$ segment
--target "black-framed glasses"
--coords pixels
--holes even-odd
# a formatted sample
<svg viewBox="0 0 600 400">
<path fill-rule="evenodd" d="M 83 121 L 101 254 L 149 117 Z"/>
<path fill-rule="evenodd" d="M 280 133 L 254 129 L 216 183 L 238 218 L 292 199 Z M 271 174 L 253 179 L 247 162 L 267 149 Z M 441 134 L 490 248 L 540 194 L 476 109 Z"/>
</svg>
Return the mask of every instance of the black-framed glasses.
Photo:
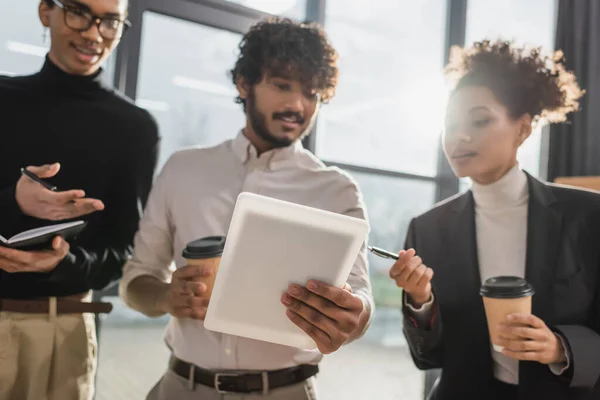
<svg viewBox="0 0 600 400">
<path fill-rule="evenodd" d="M 117 17 L 101 17 L 93 14 L 81 8 L 64 4 L 58 0 L 53 0 L 54 3 L 64 11 L 64 20 L 67 27 L 75 31 L 84 32 L 88 30 L 95 24 L 98 28 L 99 33 L 105 40 L 113 40 L 121 38 L 131 25 L 130 21 L 120 19 Z"/>
</svg>

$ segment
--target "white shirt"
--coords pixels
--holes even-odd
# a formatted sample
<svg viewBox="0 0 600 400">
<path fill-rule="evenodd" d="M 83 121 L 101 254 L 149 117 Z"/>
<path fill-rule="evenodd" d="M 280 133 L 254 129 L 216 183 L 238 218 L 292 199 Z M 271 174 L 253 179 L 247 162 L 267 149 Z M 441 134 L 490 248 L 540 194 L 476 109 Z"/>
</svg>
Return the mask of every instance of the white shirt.
<svg viewBox="0 0 600 400">
<path fill-rule="evenodd" d="M 236 138 L 214 147 L 182 150 L 171 157 L 157 178 L 148 200 L 145 212 L 136 235 L 134 255 L 125 267 L 119 290 L 121 298 L 127 303 L 127 287 L 137 276 L 150 275 L 165 283 L 170 281 L 174 269 L 172 260 L 178 268 L 186 263 L 180 253 L 188 242 L 206 236 L 227 234 L 237 196 L 243 191 L 250 192 L 359 218 L 366 219 L 366 212 L 361 193 L 353 180 L 338 168 L 327 167 L 298 142 L 288 147 L 267 152 L 258 157 L 256 150 L 241 132 Z M 207 369 L 274 370 L 307 363 L 316 365 L 323 355 L 317 351 L 309 351 L 205 330 L 202 321 L 190 319 L 178 319 L 171 317 L 165 332 L 165 341 L 176 357 Z M 365 242 L 353 267 L 348 282 L 352 289 L 372 311 L 374 306 L 369 278 Z"/>
<path fill-rule="evenodd" d="M 502 275 L 525 277 L 526 263 L 527 224 L 529 194 L 526 174 L 516 165 L 499 180 L 489 185 L 481 185 L 474 182 L 471 188 L 475 203 L 475 220 L 479 270 L 482 284 L 490 277 Z M 497 379 L 510 384 L 518 384 L 519 362 L 496 351 L 491 347 L 492 358 L 494 362 L 494 375 Z M 418 317 L 417 321 L 421 324 L 429 320 L 434 298 L 417 310 L 408 303 L 409 309 Z M 569 364 L 552 364 L 550 368 L 554 374 L 561 375 Z"/>
</svg>

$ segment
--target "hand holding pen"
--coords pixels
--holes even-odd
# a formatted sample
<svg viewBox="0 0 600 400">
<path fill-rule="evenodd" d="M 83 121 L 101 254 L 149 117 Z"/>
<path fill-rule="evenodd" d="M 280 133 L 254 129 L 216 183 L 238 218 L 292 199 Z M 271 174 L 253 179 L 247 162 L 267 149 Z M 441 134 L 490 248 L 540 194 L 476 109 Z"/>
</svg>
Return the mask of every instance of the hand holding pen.
<svg viewBox="0 0 600 400">
<path fill-rule="evenodd" d="M 55 186 L 50 184 L 44 180 L 55 176 L 60 171 L 60 164 L 55 163 L 50 165 L 38 166 L 31 166 L 20 170 L 22 174 L 16 186 L 15 197 L 18 205 L 24 214 L 37 218 L 56 221 L 75 218 L 97 211 L 104 210 L 104 204 L 100 200 L 89 198 L 85 198 L 85 192 L 78 189 L 60 192 Z"/>
<path fill-rule="evenodd" d="M 390 277 L 395 281 L 397 286 L 403 289 L 409 296 L 411 303 L 418 307 L 427 302 L 431 299 L 432 293 L 431 280 L 434 274 L 433 270 L 425 265 L 422 260 L 416 253 L 414 249 L 403 250 L 397 255 L 388 251 L 371 246 L 368 249 L 374 254 L 380 257 L 392 259 L 396 261 L 390 270 Z"/>
</svg>

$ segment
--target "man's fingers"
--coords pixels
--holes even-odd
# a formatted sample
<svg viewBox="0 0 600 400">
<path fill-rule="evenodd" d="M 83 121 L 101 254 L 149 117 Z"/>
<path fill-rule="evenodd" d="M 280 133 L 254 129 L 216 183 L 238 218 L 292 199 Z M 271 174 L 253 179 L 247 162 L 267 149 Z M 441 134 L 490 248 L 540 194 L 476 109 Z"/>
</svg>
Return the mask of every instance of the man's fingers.
<svg viewBox="0 0 600 400">
<path fill-rule="evenodd" d="M 33 254 L 30 252 L 26 252 L 14 249 L 4 247 L 0 247 L 0 256 L 6 259 L 15 264 L 20 265 L 25 265 L 31 263 L 33 260 Z"/>
<path fill-rule="evenodd" d="M 198 281 L 188 280 L 178 280 L 176 286 L 178 293 L 183 294 L 187 294 L 197 296 L 201 296 L 205 294 L 207 290 L 207 286 L 203 283 Z"/>
<path fill-rule="evenodd" d="M 288 308 L 286 314 L 290 321 L 292 322 L 301 329 L 313 339 L 316 343 L 321 351 L 323 352 L 323 348 L 327 348 L 327 347 L 332 345 L 332 339 L 323 331 L 315 326 L 298 314 Z"/>
<path fill-rule="evenodd" d="M 180 306 L 183 306 L 188 307 L 194 309 L 202 309 L 208 307 L 208 305 L 209 299 L 205 298 L 203 298 L 191 295 L 181 295 L 180 298 L 181 299 Z"/>
<path fill-rule="evenodd" d="M 209 276 L 212 275 L 211 269 L 203 266 L 193 265 L 187 265 L 182 267 L 181 267 L 176 270 L 173 275 L 173 279 L 191 280 Z"/>
<path fill-rule="evenodd" d="M 291 310 L 316 327 L 328 334 L 328 336 L 333 336 L 338 330 L 333 320 L 322 312 L 310 306 L 305 303 L 295 299 L 285 292 L 282 297 L 282 302 Z"/>
<path fill-rule="evenodd" d="M 203 320 L 205 317 L 209 300 L 207 299 L 189 295 L 177 295 L 172 298 L 172 306 L 173 310 L 172 315 L 178 318 L 190 318 Z"/>
<path fill-rule="evenodd" d="M 327 283 L 312 280 L 307 283 L 307 290 L 330 301 L 339 307 L 347 309 L 356 309 L 362 306 L 362 301 L 346 290 L 326 284 Z M 290 289 L 294 287 L 296 285 L 292 285 Z M 295 294 L 291 293 L 289 294 L 293 295 Z"/>
<path fill-rule="evenodd" d="M 55 251 L 59 251 L 66 245 L 68 245 L 66 241 L 59 236 L 56 236 L 52 241 L 52 247 Z"/>
<path fill-rule="evenodd" d="M 194 295 L 187 293 L 178 293 L 176 292 L 171 295 L 172 307 L 175 308 L 189 307 L 190 308 L 198 308 L 207 307 L 209 299 L 198 297 Z"/>
<path fill-rule="evenodd" d="M 104 205 L 100 200 L 86 199 L 77 199 L 79 200 L 74 200 L 65 205 L 59 206 L 48 206 L 53 208 L 49 219 L 56 220 L 63 220 L 77 218 L 94 212 L 104 210 Z"/>
<path fill-rule="evenodd" d="M 72 214 L 76 214 L 78 216 L 88 214 L 95 211 L 100 211 L 104 209 L 104 203 L 100 200 L 88 198 L 79 198 L 74 200 L 69 204 Z"/>
<path fill-rule="evenodd" d="M 281 300 L 283 304 L 289 307 L 295 304 L 298 305 L 304 303 L 326 315 L 332 317 L 332 313 L 339 308 L 336 304 L 324 297 L 318 295 L 299 285 L 291 284 L 288 288 L 288 292 L 283 294 Z"/>
<path fill-rule="evenodd" d="M 46 178 L 50 178 L 54 176 L 59 172 L 60 168 L 60 163 L 55 163 L 51 164 L 39 166 L 30 166 L 26 167 L 27 170 L 40 178 L 44 179 Z"/>
<path fill-rule="evenodd" d="M 191 314 L 192 309 L 185 307 L 180 307 L 178 308 L 174 308 L 170 314 L 176 318 L 181 319 L 189 318 Z"/>
<path fill-rule="evenodd" d="M 73 201 L 77 199 L 81 199 L 85 197 L 85 192 L 79 189 L 70 190 L 59 192 L 55 192 L 47 190 L 42 191 L 39 196 L 40 200 L 51 205 L 56 206 L 64 206 L 71 205 Z"/>
<path fill-rule="evenodd" d="M 9 259 L 2 256 L 0 256 L 0 269 L 2 269 L 10 273 L 23 272 L 24 266 L 23 264 L 17 263 Z"/>
<path fill-rule="evenodd" d="M 206 315 L 207 309 L 205 308 L 200 309 L 196 308 L 192 308 L 194 309 L 191 309 L 190 318 L 201 320 L 204 320 Z"/>
</svg>

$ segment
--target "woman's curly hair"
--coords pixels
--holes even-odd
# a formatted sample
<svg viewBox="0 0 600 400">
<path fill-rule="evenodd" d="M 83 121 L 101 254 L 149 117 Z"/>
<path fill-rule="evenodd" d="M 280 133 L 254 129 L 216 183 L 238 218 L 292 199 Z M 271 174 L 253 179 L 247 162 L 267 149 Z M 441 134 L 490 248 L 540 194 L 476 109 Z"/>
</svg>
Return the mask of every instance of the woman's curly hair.
<svg viewBox="0 0 600 400">
<path fill-rule="evenodd" d="M 241 77 L 245 82 L 251 86 L 259 82 L 265 73 L 274 76 L 296 79 L 308 90 L 315 91 L 319 94 L 322 102 L 326 102 L 334 96 L 338 78 L 338 71 L 337 64 L 338 54 L 329 42 L 322 28 L 315 24 L 303 24 L 295 23 L 288 19 L 274 17 L 256 24 L 244 35 L 239 47 L 240 53 L 234 68 L 230 71 L 234 86 Z M 245 104 L 245 100 L 238 97 L 235 102 Z"/>
<path fill-rule="evenodd" d="M 524 114 L 532 115 L 534 125 L 540 120 L 552 123 L 563 122 L 569 113 L 578 110 L 580 98 L 585 92 L 579 87 L 575 75 L 565 68 L 563 54 L 560 50 L 549 56 L 542 55 L 540 48 L 517 47 L 513 42 L 501 41 L 492 42 L 487 40 L 475 43 L 473 47 L 467 48 L 452 47 L 449 64 L 445 68 L 446 75 L 455 86 L 454 91 L 466 86 L 481 85 L 489 88 L 508 109 L 513 118 L 517 118 Z"/>
</svg>

